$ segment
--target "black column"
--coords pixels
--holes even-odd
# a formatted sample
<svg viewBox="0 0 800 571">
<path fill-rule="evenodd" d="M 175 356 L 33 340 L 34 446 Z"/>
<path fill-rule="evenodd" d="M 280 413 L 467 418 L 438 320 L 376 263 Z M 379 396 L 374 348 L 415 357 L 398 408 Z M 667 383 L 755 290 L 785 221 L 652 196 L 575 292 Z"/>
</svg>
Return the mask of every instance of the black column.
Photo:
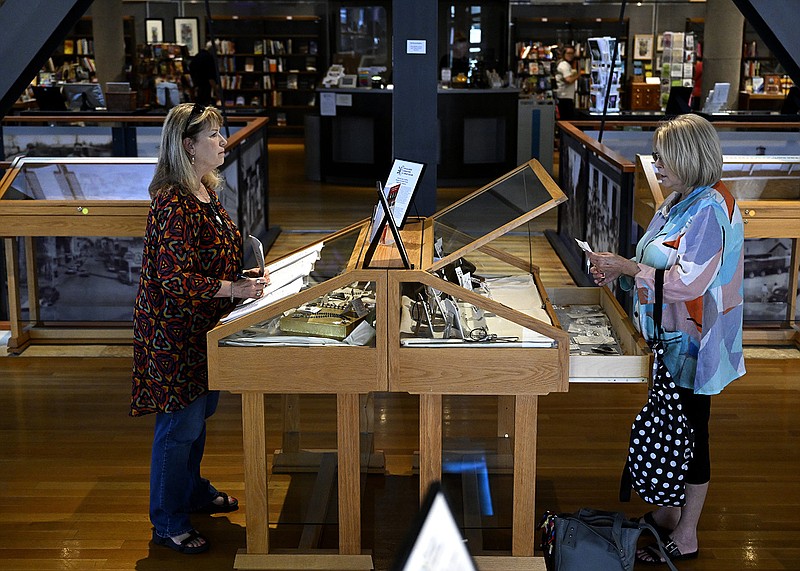
<svg viewBox="0 0 800 571">
<path fill-rule="evenodd" d="M 439 134 L 437 115 L 437 2 L 429 0 L 393 0 L 393 127 L 392 132 L 394 157 L 425 163 L 427 167 L 417 192 L 414 204 L 408 214 L 428 216 L 436 211 L 436 189 Z M 423 51 L 426 53 L 407 53 Z"/>
</svg>

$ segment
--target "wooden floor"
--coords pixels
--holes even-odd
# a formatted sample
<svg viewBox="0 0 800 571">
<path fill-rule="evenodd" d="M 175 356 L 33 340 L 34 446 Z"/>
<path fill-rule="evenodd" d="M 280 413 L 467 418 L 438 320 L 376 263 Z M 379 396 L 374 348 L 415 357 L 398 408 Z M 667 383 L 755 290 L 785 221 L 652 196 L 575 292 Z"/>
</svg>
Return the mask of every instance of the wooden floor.
<svg viewBox="0 0 800 571">
<path fill-rule="evenodd" d="M 128 418 L 130 358 L 34 356 L 0 358 L 0 514 L 0 570 L 102 569 L 125 570 L 232 569 L 236 550 L 245 547 L 244 515 L 247 505 L 233 514 L 197 517 L 193 524 L 211 539 L 212 551 L 199 556 L 184 556 L 151 544 L 148 516 L 149 456 L 153 418 Z M 796 360 L 750 360 L 747 375 L 712 401 L 712 482 L 700 529 L 700 559 L 678 564 L 680 570 L 800 569 L 800 363 Z M 628 505 L 617 502 L 618 477 L 623 462 L 630 423 L 645 397 L 644 385 L 582 385 L 539 399 L 537 513 L 573 511 L 584 506 L 641 514 L 647 507 L 637 499 Z M 417 399 L 413 396 L 379 394 L 375 396 L 375 449 L 385 453 L 385 473 L 364 475 L 363 547 L 372 551 L 377 570 L 387 568 L 415 510 L 417 482 L 413 469 L 418 425 Z M 333 189 L 302 180 L 302 149 L 295 145 L 271 146 L 272 223 L 284 229 L 270 256 L 306 243 L 320 228 L 333 230 L 372 211 L 371 189 Z M 238 396 L 223 394 L 218 412 L 210 421 L 204 472 L 221 489 L 243 498 L 243 479 L 240 402 Z M 491 397 L 445 398 L 444 433 L 450 447 L 474 448 L 492 443 L 497 409 Z M 270 474 L 271 520 L 282 522 L 270 531 L 272 544 L 291 547 L 299 534 L 313 477 L 305 474 Z M 335 400 L 325 397 L 301 398 L 302 447 L 325 450 L 335 444 Z M 509 477 L 492 474 L 489 482 L 494 515 L 484 518 L 483 547 L 507 549 L 510 505 Z M 544 240 L 535 249 L 547 286 L 570 282 Z M 268 398 L 269 450 L 281 447 L 279 398 Z M 323 547 L 336 545 L 336 528 L 326 516 L 321 540 Z M 460 490 L 459 477 L 446 475 L 448 490 Z"/>
</svg>

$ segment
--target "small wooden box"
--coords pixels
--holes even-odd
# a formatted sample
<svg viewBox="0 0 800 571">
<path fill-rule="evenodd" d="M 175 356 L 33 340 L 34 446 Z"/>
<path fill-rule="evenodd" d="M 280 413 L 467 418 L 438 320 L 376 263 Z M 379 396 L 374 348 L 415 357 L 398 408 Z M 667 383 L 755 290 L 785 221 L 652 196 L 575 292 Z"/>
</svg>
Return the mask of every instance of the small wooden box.
<svg viewBox="0 0 800 571">
<path fill-rule="evenodd" d="M 116 111 L 120 112 L 127 111 L 132 111 L 136 109 L 137 91 L 128 91 L 126 92 L 106 92 L 105 96 L 106 100 L 106 106 L 108 111 Z"/>
</svg>

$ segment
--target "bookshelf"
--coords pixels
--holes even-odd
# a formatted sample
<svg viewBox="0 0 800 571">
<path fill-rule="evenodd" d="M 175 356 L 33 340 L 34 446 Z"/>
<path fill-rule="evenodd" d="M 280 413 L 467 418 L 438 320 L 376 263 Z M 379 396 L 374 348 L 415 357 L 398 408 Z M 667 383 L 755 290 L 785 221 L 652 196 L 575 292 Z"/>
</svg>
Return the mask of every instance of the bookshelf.
<svg viewBox="0 0 800 571">
<path fill-rule="evenodd" d="M 73 27 L 59 46 L 53 53 L 40 73 L 39 80 L 41 84 L 42 80 L 53 82 L 60 81 L 69 82 L 93 80 L 96 72 L 95 61 L 92 17 L 83 17 Z M 123 20 L 123 30 L 125 49 L 125 59 L 126 71 L 131 71 L 134 65 L 135 57 L 135 28 L 133 16 L 125 16 Z"/>
<path fill-rule="evenodd" d="M 628 30 L 628 18 L 623 19 L 622 25 L 616 18 L 597 18 L 583 19 L 579 18 L 527 17 L 512 17 L 511 36 L 512 44 L 515 48 L 510 68 L 519 73 L 521 68 L 523 81 L 533 81 L 537 86 L 546 84 L 549 64 L 550 69 L 553 73 L 558 60 L 558 52 L 552 49 L 568 45 L 575 46 L 576 54 L 573 64 L 581 73 L 577 88 L 576 108 L 589 109 L 591 100 L 590 83 L 591 61 L 587 45 L 587 38 L 602 36 L 613 36 L 619 38 L 622 46 L 627 42 Z M 520 58 L 526 46 L 531 46 L 526 59 Z M 531 59 L 536 46 L 536 60 Z M 547 59 L 548 49 L 553 58 Z M 544 58 L 539 57 L 540 52 L 544 54 Z"/>
<path fill-rule="evenodd" d="M 558 53 L 555 47 L 539 41 L 525 40 L 516 42 L 515 47 L 515 72 L 520 84 L 524 91 L 535 95 L 538 100 L 546 101 L 554 99 L 554 79 L 555 70 L 558 60 Z"/>
<path fill-rule="evenodd" d="M 742 61 L 742 71 L 740 79 L 740 91 L 751 93 L 762 93 L 772 95 L 785 94 L 791 84 L 790 80 L 785 82 L 781 79 L 786 73 L 775 56 L 761 39 L 757 32 L 749 23 L 745 22 L 743 34 Z M 778 75 L 778 80 L 768 81 L 768 78 L 773 78 Z"/>
<path fill-rule="evenodd" d="M 318 16 L 266 16 L 242 18 L 213 18 L 214 33 L 219 40 L 217 55 L 221 92 L 227 106 L 236 109 L 266 109 L 270 118 L 270 132 L 278 134 L 298 134 L 302 132 L 305 115 L 314 109 L 317 85 L 320 80 L 325 61 L 323 55 L 322 22 Z"/>
<path fill-rule="evenodd" d="M 140 106 L 158 106 L 156 86 L 163 81 L 175 83 L 184 100 L 191 100 L 191 81 L 188 75 L 188 48 L 182 44 L 157 42 L 137 45 L 137 56 L 136 78 L 133 88 L 138 91 L 137 102 Z M 170 102 L 174 104 L 178 102 Z"/>
</svg>

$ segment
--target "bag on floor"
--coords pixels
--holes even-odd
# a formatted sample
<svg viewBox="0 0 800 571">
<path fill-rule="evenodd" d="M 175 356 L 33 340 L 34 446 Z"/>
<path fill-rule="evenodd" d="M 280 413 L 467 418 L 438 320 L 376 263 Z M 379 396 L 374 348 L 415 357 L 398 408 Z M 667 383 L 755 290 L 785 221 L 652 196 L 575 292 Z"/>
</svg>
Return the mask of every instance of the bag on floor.
<svg viewBox="0 0 800 571">
<path fill-rule="evenodd" d="M 657 532 L 651 525 L 627 519 L 623 513 L 602 511 L 585 508 L 573 514 L 556 515 L 546 511 L 542 524 L 542 541 L 541 545 L 548 571 L 630 571 L 635 567 L 637 542 L 642 531 L 647 530 L 653 534 L 662 557 L 672 571 L 677 571 L 664 550 L 663 544 Z"/>
<path fill-rule="evenodd" d="M 653 373 L 647 401 L 632 424 L 628 454 L 620 485 L 620 501 L 629 501 L 632 488 L 646 502 L 660 506 L 683 506 L 685 502 L 685 480 L 688 470 L 688 465 L 693 455 L 693 432 L 683 412 L 677 388 L 664 362 L 664 346 L 661 319 L 663 300 L 663 270 L 657 270 L 654 315 L 656 337 L 650 344 L 653 351 Z"/>
</svg>

